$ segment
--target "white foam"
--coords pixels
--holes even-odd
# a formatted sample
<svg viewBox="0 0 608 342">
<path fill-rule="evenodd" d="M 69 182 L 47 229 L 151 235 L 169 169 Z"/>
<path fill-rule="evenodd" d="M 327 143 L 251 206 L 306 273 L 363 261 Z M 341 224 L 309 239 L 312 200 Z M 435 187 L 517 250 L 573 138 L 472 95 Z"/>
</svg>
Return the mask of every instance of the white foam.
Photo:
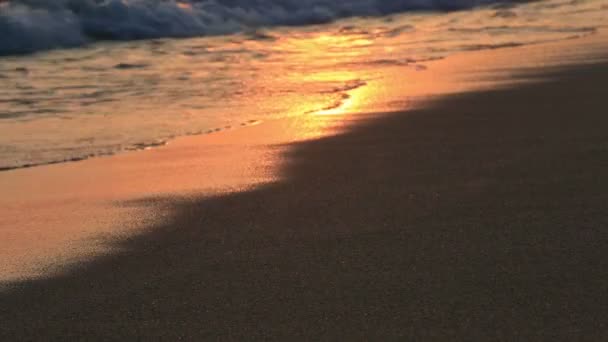
<svg viewBox="0 0 608 342">
<path fill-rule="evenodd" d="M 497 1 L 493 0 L 288 0 L 189 0 L 182 1 L 169 0 L 14 0 L 0 3 L 0 55 L 27 53 L 48 49 L 79 46 L 97 40 L 125 40 L 167 37 L 186 37 L 223 34 L 264 26 L 287 25 L 303 25 L 327 22 L 339 18 L 353 16 L 371 16 L 411 10 L 445 10 L 462 9 Z"/>
</svg>

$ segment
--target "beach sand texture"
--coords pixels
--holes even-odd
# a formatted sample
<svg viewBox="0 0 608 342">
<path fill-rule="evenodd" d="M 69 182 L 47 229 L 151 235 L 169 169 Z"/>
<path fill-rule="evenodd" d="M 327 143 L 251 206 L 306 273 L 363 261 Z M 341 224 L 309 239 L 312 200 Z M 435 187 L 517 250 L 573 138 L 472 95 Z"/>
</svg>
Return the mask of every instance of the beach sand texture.
<svg viewBox="0 0 608 342">
<path fill-rule="evenodd" d="M 394 339 L 417 340 L 601 340 L 608 332 L 607 325 L 608 210 L 608 146 L 605 81 L 608 77 L 608 63 L 602 61 L 606 44 L 598 37 L 587 42 L 569 42 L 525 49 L 536 52 L 537 62 L 515 62 L 519 49 L 466 54 L 436 64 L 435 72 L 484 61 L 495 73 L 459 74 L 454 78 L 423 75 L 417 84 L 444 85 L 449 95 L 433 98 L 408 110 L 356 115 L 352 117 L 326 116 L 322 133 L 297 139 L 299 128 L 284 130 L 295 122 L 287 120 L 206 137 L 190 138 L 159 149 L 77 163 L 3 173 L 0 178 L 18 194 L 19 178 L 55 174 L 60 177 L 115 164 L 116 173 L 84 180 L 75 176 L 71 181 L 97 185 L 87 198 L 74 189 L 73 202 L 108 200 L 122 207 L 137 206 L 145 213 L 162 209 L 162 219 L 145 221 L 146 230 L 117 239 L 110 235 L 111 252 L 43 278 L 15 282 L 0 295 L 0 338 L 4 340 L 48 340 L 71 339 L 106 340 L 258 340 Z M 163 164 L 146 173 L 150 158 L 167 158 L 172 181 L 157 172 Z M 226 159 L 200 155 L 187 148 L 193 146 L 215 146 L 208 154 L 233 156 Z M 564 66 L 542 68 L 543 55 L 561 56 Z M 464 77 L 473 77 L 471 92 L 454 85 Z M 201 173 L 203 160 L 214 166 L 217 177 Z M 497 82 L 473 76 L 501 75 L 501 87 L 491 87 Z M 12 210 L 13 220 L 19 220 L 28 203 Z M 69 221 L 71 208 L 65 205 L 61 217 Z M 133 187 L 106 187 L 113 180 Z M 42 220 L 34 226 L 44 236 Z M 197 155 L 197 167 L 186 163 Z"/>
</svg>

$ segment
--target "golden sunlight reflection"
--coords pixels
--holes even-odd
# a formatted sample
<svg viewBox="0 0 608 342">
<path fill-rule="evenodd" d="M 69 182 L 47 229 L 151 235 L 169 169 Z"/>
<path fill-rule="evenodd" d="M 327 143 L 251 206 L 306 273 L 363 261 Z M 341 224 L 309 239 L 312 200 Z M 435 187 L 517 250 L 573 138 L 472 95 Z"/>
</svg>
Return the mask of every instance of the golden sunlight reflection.
<svg viewBox="0 0 608 342">
<path fill-rule="evenodd" d="M 383 99 L 384 93 L 382 82 L 374 81 L 357 84 L 357 87 L 340 93 L 333 104 L 323 109 L 312 111 L 304 115 L 295 115 L 289 124 L 289 129 L 293 137 L 297 140 L 304 139 L 313 139 L 338 133 L 358 114 L 371 111 L 377 103 Z M 301 99 L 306 102 L 306 97 Z M 307 105 L 300 105 L 301 108 Z"/>
<path fill-rule="evenodd" d="M 333 106 L 316 112 L 313 114 L 320 115 L 339 115 L 360 112 L 364 111 L 367 106 L 369 106 L 374 94 L 377 90 L 375 83 L 366 83 L 355 89 L 349 91 L 343 95 L 341 100 Z"/>
<path fill-rule="evenodd" d="M 374 43 L 370 40 L 362 38 L 358 35 L 350 35 L 337 32 L 315 32 L 296 35 L 276 41 L 273 50 L 286 58 L 274 60 L 277 69 L 285 70 L 282 76 L 275 78 L 263 78 L 255 80 L 261 88 L 276 87 L 276 82 L 284 82 L 288 84 L 297 84 L 298 92 L 286 94 L 275 101 L 285 103 L 289 117 L 296 118 L 291 128 L 299 138 L 312 138 L 326 134 L 336 126 L 336 118 L 322 116 L 351 114 L 364 111 L 378 95 L 378 82 L 372 82 L 379 75 L 370 68 L 365 68 L 361 63 L 371 52 L 369 48 Z"/>
</svg>

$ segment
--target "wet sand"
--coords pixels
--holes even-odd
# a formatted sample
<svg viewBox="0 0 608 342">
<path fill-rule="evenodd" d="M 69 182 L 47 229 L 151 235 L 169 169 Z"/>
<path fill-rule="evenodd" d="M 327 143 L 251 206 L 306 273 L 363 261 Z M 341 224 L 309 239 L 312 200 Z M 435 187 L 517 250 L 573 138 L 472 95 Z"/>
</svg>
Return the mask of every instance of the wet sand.
<svg viewBox="0 0 608 342">
<path fill-rule="evenodd" d="M 188 340 L 317 339 L 500 340 L 600 340 L 608 333 L 605 318 L 608 314 L 608 279 L 604 273 L 608 266 L 608 209 L 608 138 L 604 82 L 608 77 L 608 64 L 597 58 L 592 64 L 563 67 L 507 70 L 515 79 L 534 80 L 493 89 L 486 87 L 436 98 L 417 109 L 358 115 L 350 120 L 329 117 L 333 133 L 321 138 L 284 144 L 290 139 L 265 137 L 262 125 L 254 132 L 217 135 L 215 155 L 221 154 L 220 146 L 240 146 L 238 135 L 255 142 L 245 146 L 274 146 L 261 151 L 252 147 L 251 162 L 242 159 L 240 165 L 256 165 L 257 160 L 269 161 L 257 175 L 269 174 L 251 182 L 251 170 L 239 171 L 239 156 L 216 163 L 218 173 L 241 185 L 224 192 L 206 191 L 206 196 L 174 196 L 166 193 L 205 188 L 210 175 L 202 173 L 200 183 L 189 183 L 200 168 L 159 185 L 162 174 L 140 175 L 141 188 L 125 192 L 118 177 L 113 177 L 122 195 L 113 197 L 108 189 L 91 192 L 104 199 L 167 213 L 140 234 L 112 240 L 115 252 L 74 265 L 64 272 L 46 278 L 17 282 L 0 296 L 0 337 L 4 340 L 48 340 L 71 339 L 104 340 Z M 150 163 L 151 155 L 136 154 L 55 167 L 95 170 L 109 161 L 127 168 Z M 185 152 L 181 157 L 162 149 L 170 165 L 181 159 L 181 166 L 201 151 Z M 13 180 L 23 177 L 31 170 L 12 173 Z M 286 132 L 283 121 L 274 132 Z"/>
</svg>

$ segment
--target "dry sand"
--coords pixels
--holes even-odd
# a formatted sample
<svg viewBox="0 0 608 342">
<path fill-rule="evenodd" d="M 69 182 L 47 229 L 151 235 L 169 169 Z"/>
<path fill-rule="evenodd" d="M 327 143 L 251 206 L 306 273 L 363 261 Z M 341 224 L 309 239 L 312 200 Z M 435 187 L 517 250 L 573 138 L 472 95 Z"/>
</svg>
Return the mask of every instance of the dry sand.
<svg viewBox="0 0 608 342">
<path fill-rule="evenodd" d="M 43 278 L 13 283 L 0 297 L 0 340 L 130 340 L 373 339 L 448 340 L 601 340 L 608 332 L 608 278 L 603 274 L 608 266 L 608 178 L 608 141 L 604 83 L 608 76 L 608 64 L 602 61 L 607 45 L 600 39 L 462 55 L 432 65 L 426 73 L 412 73 L 405 85 L 383 90 L 385 108 L 404 107 L 403 96 L 448 94 L 409 110 L 349 116 L 331 115 L 285 120 L 215 135 L 182 139 L 164 148 L 69 164 L 0 173 L 3 191 L 1 228 L 10 238 L 1 242 L 9 276 L 30 275 L 20 268 L 53 255 L 75 240 L 73 250 L 88 250 L 83 238 L 109 232 L 111 252 Z M 147 229 L 116 239 L 131 227 Z"/>
</svg>

